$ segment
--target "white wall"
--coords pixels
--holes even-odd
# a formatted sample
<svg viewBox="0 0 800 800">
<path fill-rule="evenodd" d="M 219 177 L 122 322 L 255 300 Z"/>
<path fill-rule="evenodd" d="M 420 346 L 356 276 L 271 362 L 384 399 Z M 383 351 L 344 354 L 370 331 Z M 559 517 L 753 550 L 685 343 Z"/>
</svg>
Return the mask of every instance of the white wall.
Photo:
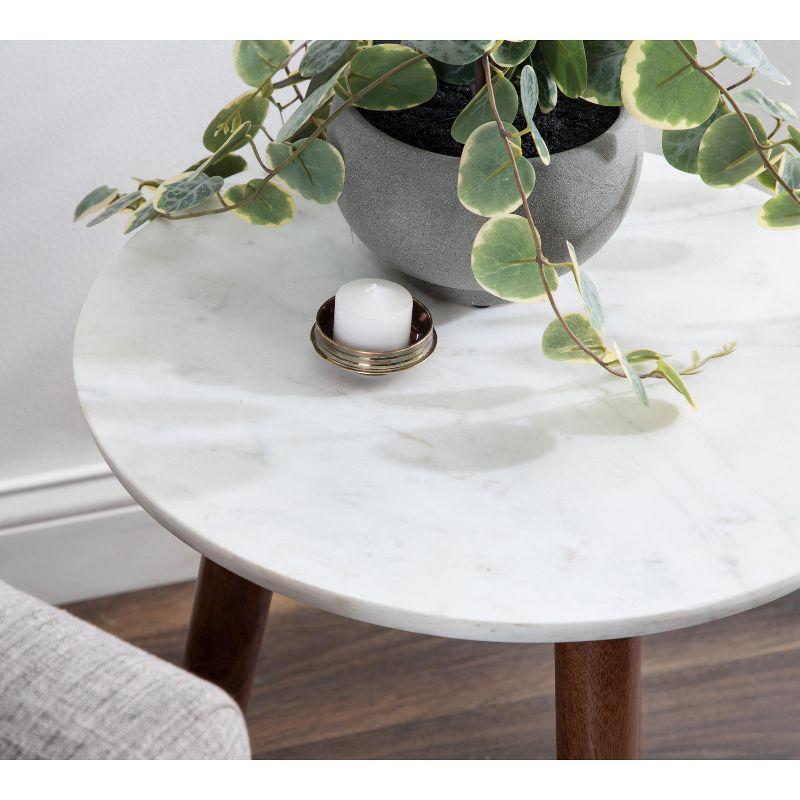
<svg viewBox="0 0 800 800">
<path fill-rule="evenodd" d="M 127 187 L 132 175 L 165 177 L 181 171 L 191 159 L 202 156 L 201 134 L 217 110 L 244 90 L 231 65 L 231 42 L 1 42 L 0 47 L 0 106 L 3 120 L 0 147 L 0 244 L 0 575 L 50 600 L 62 601 L 188 577 L 195 571 L 196 557 L 134 507 L 125 492 L 108 475 L 82 419 L 72 382 L 71 353 L 75 322 L 92 281 L 123 244 L 122 217 L 90 229 L 70 221 L 75 204 L 87 191 L 100 184 Z"/>
<path fill-rule="evenodd" d="M 91 230 L 71 222 L 72 209 L 83 194 L 100 183 L 125 188 L 131 175 L 167 177 L 180 171 L 192 157 L 203 154 L 200 137 L 212 114 L 244 89 L 231 67 L 230 42 L 1 42 L 0 47 L 0 107 L 2 113 L 0 225 L 0 573 L 51 599 L 62 600 L 190 575 L 195 562 L 173 538 L 161 532 L 133 508 L 122 490 L 110 481 L 83 422 L 72 383 L 71 350 L 75 322 L 92 280 L 122 245 L 121 220 L 113 219 Z M 774 94 L 800 108 L 800 61 L 797 42 L 768 42 L 763 44 L 774 62 L 797 81 L 793 87 L 769 87 Z M 103 574 L 96 561 L 114 552 L 122 571 Z M 38 565 L 56 559 L 61 573 L 57 587 Z M 82 551 L 69 550 L 76 531 L 88 534 Z M 648 149 L 659 152 L 659 132 L 648 133 Z M 111 549 L 98 546 L 104 536 Z"/>
<path fill-rule="evenodd" d="M 199 137 L 216 110 L 243 90 L 230 64 L 231 43 L 217 42 L 0 42 L 0 108 L 4 109 L 1 148 L 3 190 L 0 194 L 1 265 L 0 320 L 0 480 L 97 461 L 99 457 L 83 423 L 72 384 L 71 345 L 77 315 L 93 279 L 123 243 L 120 217 L 89 230 L 70 221 L 75 204 L 87 191 L 100 183 L 128 187 L 131 175 L 166 176 L 182 171 L 188 157 L 204 153 Z"/>
</svg>

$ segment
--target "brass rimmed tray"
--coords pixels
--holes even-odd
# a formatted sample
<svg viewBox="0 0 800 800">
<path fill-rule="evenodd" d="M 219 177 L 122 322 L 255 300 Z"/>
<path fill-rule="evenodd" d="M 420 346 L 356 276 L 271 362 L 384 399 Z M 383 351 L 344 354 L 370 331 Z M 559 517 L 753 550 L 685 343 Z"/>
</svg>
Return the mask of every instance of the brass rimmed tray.
<svg viewBox="0 0 800 800">
<path fill-rule="evenodd" d="M 437 342 L 437 336 L 433 323 L 433 319 L 427 307 L 416 299 L 413 299 L 412 320 L 408 346 L 400 349 L 381 352 L 361 350 L 339 343 L 332 338 L 335 300 L 332 296 L 321 305 L 310 333 L 310 339 L 317 353 L 324 359 L 341 368 L 364 375 L 379 375 L 406 370 L 423 362 L 435 349 Z"/>
</svg>

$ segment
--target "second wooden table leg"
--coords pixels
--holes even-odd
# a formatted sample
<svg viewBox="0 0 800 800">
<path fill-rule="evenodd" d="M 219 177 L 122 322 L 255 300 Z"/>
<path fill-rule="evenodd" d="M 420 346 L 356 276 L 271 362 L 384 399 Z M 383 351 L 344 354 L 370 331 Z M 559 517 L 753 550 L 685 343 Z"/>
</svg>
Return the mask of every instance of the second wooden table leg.
<svg viewBox="0 0 800 800">
<path fill-rule="evenodd" d="M 639 757 L 641 691 L 640 685 L 641 638 L 569 643 L 556 643 L 555 648 L 555 679 L 557 758 L 562 759 L 634 759 Z"/>
<path fill-rule="evenodd" d="M 231 695 L 244 711 L 248 702 L 268 614 L 272 593 L 203 557 L 200 566 L 183 663 L 185 669 L 219 686 Z"/>
</svg>

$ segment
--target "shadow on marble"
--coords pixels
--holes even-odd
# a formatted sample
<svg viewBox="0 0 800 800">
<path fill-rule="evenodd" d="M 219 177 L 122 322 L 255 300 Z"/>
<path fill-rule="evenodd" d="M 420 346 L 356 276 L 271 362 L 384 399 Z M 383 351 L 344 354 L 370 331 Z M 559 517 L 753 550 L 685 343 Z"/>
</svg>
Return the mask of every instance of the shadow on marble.
<svg viewBox="0 0 800 800">
<path fill-rule="evenodd" d="M 449 411 L 466 411 L 479 410 L 512 404 L 529 398 L 534 394 L 533 390 L 524 386 L 498 386 L 461 390 L 387 395 L 377 398 L 378 402 L 385 405 L 409 408 L 432 409 L 443 409 Z"/>
<path fill-rule="evenodd" d="M 394 460 L 411 466 L 446 472 L 478 472 L 507 468 L 536 460 L 544 455 L 555 446 L 555 439 L 549 431 L 522 422 L 514 423 L 462 424 L 423 428 L 406 431 L 391 429 L 396 436 L 382 446 L 383 453 Z"/>
<path fill-rule="evenodd" d="M 545 326 L 551 321 L 552 316 L 546 317 L 539 312 L 543 307 L 538 304 L 517 304 L 509 307 L 516 309 L 520 309 L 520 313 L 501 313 L 510 306 L 498 305 L 483 309 L 475 309 L 484 313 L 487 317 L 481 319 L 481 326 L 528 328 L 532 336 L 537 330 L 540 335 Z"/>
<path fill-rule="evenodd" d="M 596 437 L 635 436 L 663 429 L 675 422 L 679 416 L 678 405 L 653 399 L 649 407 L 643 407 L 635 397 L 627 395 L 611 395 L 593 400 L 516 418 L 496 422 L 455 424 L 407 430 L 389 429 L 396 435 L 380 447 L 385 455 L 397 461 L 419 467 L 448 472 L 493 470 L 512 467 L 537 460 L 558 445 L 560 437 Z"/>
<path fill-rule="evenodd" d="M 574 436 L 629 436 L 654 432 L 665 428 L 674 423 L 680 416 L 680 407 L 678 402 L 670 402 L 651 398 L 649 407 L 645 407 L 630 393 L 603 396 L 588 402 L 571 405 L 567 405 L 562 408 L 545 412 L 534 418 L 534 424 L 543 424 L 558 433 Z"/>
<path fill-rule="evenodd" d="M 614 271 L 638 270 L 645 277 L 648 271 L 672 267 L 690 257 L 692 250 L 685 243 L 675 240 L 664 240 L 649 238 L 626 237 L 617 239 L 611 239 L 600 252 L 586 262 L 594 268 L 602 270 L 606 264 L 612 265 Z"/>
<path fill-rule="evenodd" d="M 429 308 L 434 319 L 434 323 L 438 329 L 471 313 L 479 313 L 487 311 L 489 309 L 464 305 L 435 298 L 410 283 L 408 287 L 413 296 L 417 297 Z"/>
<path fill-rule="evenodd" d="M 137 487 L 146 494 L 157 494 L 161 496 L 198 496 L 210 499 L 232 486 L 239 486 L 260 478 L 270 458 L 268 446 L 259 435 L 274 417 L 268 409 L 252 408 L 248 423 L 242 424 L 240 403 L 232 402 L 140 400 L 126 402 L 96 401 L 88 403 L 92 410 L 102 407 L 102 419 L 119 420 L 122 424 L 104 432 L 102 438 L 108 452 L 138 453 L 147 450 L 157 451 L 159 470 L 153 474 L 141 472 L 137 475 Z M 136 463 L 131 459 L 128 465 Z"/>
<path fill-rule="evenodd" d="M 651 204 L 640 204 L 636 206 L 636 211 L 640 214 L 657 209 L 660 215 L 669 210 L 692 210 L 706 206 L 717 204 L 721 198 L 715 193 L 719 190 L 711 189 L 704 192 L 697 192 L 695 188 L 682 182 L 671 182 L 663 181 L 659 183 L 657 194 L 651 198 Z"/>
</svg>

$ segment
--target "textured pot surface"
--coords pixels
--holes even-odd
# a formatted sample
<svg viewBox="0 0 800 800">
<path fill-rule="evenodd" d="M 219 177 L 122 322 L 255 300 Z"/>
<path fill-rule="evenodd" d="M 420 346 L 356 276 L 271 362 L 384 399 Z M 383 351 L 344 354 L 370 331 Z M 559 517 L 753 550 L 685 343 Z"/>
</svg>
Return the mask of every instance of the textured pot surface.
<svg viewBox="0 0 800 800">
<path fill-rule="evenodd" d="M 473 277 L 469 260 L 473 242 L 485 219 L 466 211 L 457 198 L 458 157 L 437 154 L 400 142 L 374 127 L 356 111 L 350 108 L 330 126 L 330 139 L 342 153 L 346 167 L 346 182 L 338 205 L 353 231 L 374 253 L 407 274 L 430 293 L 456 302 L 483 306 L 499 302 L 497 298 L 482 290 Z M 603 246 L 620 224 L 633 197 L 641 169 L 643 142 L 640 125 L 623 110 L 610 128 L 593 141 L 579 147 L 553 155 L 548 167 L 535 157 L 536 182 L 529 204 L 542 236 L 545 254 L 553 260 L 566 260 L 565 240 L 572 242 L 581 261 L 587 260 Z"/>
</svg>

